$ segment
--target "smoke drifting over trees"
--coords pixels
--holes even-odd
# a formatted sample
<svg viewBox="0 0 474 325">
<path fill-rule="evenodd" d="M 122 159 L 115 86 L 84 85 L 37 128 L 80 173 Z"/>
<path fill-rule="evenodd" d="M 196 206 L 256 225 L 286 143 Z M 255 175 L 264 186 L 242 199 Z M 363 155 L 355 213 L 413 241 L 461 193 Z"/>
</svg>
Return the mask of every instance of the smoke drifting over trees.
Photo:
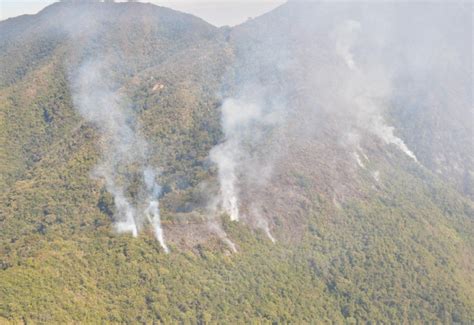
<svg viewBox="0 0 474 325">
<path fill-rule="evenodd" d="M 222 209 L 237 221 L 242 210 L 247 210 L 246 214 L 251 223 L 267 225 L 271 220 L 273 202 L 262 200 L 262 191 L 271 191 L 276 185 L 269 182 L 275 169 L 279 174 L 285 173 L 286 162 L 300 159 L 292 156 L 291 148 L 301 147 L 311 151 L 312 146 L 307 144 L 334 140 L 334 144 L 347 152 L 345 159 L 352 160 L 356 167 L 365 168 L 371 157 L 375 140 L 384 143 L 387 151 L 391 145 L 418 165 L 417 152 L 399 136 L 400 132 L 393 123 L 407 123 L 390 118 L 399 110 L 408 109 L 400 103 L 413 102 L 424 96 L 422 90 L 405 87 L 403 83 L 417 83 L 423 81 L 444 91 L 430 94 L 432 103 L 446 101 L 446 110 L 464 111 L 469 116 L 471 91 L 459 82 L 467 80 L 472 72 L 470 50 L 472 31 L 469 27 L 470 15 L 463 13 L 466 5 L 460 4 L 366 4 L 320 3 L 293 2 L 255 22 L 250 21 L 230 32 L 236 60 L 227 80 L 231 89 L 221 109 L 224 140 L 211 151 L 211 158 L 218 166 Z M 266 211 L 270 217 L 255 212 L 255 206 Z M 467 134 L 472 127 L 466 124 L 460 132 Z M 414 146 L 417 142 L 412 136 L 408 141 Z M 472 155 L 467 153 L 466 158 L 472 160 Z"/>
<path fill-rule="evenodd" d="M 75 323 L 299 323 L 473 323 L 474 207 L 472 72 L 472 3 L 289 2 L 268 13 L 236 27 L 217 28 L 196 17 L 151 4 L 115 2 L 54 3 L 36 15 L 27 15 L 0 22 L 0 313 L 0 322 Z"/>
<path fill-rule="evenodd" d="M 352 169 L 366 169 L 380 180 L 380 170 L 368 166 L 375 146 L 384 145 L 387 152 L 393 147 L 420 167 L 426 164 L 427 158 L 419 160 L 413 144 L 417 143 L 412 137 L 403 140 L 397 127 L 402 123 L 391 116 L 401 109 L 401 103 L 412 102 L 423 95 L 421 91 L 404 88 L 400 81 L 428 80 L 449 95 L 438 98 L 433 94 L 433 101 L 453 101 L 457 81 L 469 78 L 459 67 L 460 60 L 466 67 L 470 58 L 462 54 L 468 47 L 469 31 L 461 28 L 454 38 L 452 31 L 468 22 L 469 17 L 461 15 L 462 5 L 443 6 L 439 4 L 426 7 L 414 4 L 357 5 L 353 4 L 292 2 L 256 21 L 252 21 L 225 32 L 228 46 L 235 60 L 226 68 L 222 83 L 221 125 L 224 137 L 209 153 L 210 161 L 216 165 L 219 189 L 209 202 L 210 220 L 224 212 L 234 221 L 241 221 L 263 231 L 274 241 L 270 229 L 281 211 L 276 211 L 269 197 L 273 191 L 285 191 L 279 181 L 284 174 L 289 172 L 288 163 L 299 159 L 294 152 L 298 150 L 310 152 L 322 142 L 346 153 L 330 158 L 351 161 Z M 129 69 L 126 63 L 105 52 L 105 56 L 83 61 L 74 78 L 77 90 L 75 101 L 84 117 L 98 126 L 104 137 L 102 144 L 105 158 L 94 174 L 105 179 L 109 192 L 113 194 L 117 211 L 117 229 L 137 235 L 145 221 L 152 224 L 158 239 L 165 249 L 158 208 L 159 187 L 142 180 L 142 188 L 131 197 L 127 190 L 131 183 L 130 174 L 144 175 L 148 161 L 147 143 L 139 134 L 139 127 L 118 86 L 111 86 L 114 74 Z M 77 38 L 100 39 L 95 29 L 106 21 L 96 16 L 85 30 L 75 30 L 69 21 L 65 24 Z M 331 188 L 327 194 L 339 199 L 354 195 L 354 191 L 342 190 L 346 185 L 333 178 L 329 184 L 316 184 Z M 468 90 L 455 99 L 463 110 L 468 110 L 469 94 Z M 437 76 L 447 69 L 452 76 L 447 83 Z M 438 45 L 440 41 L 449 43 L 450 54 Z M 420 60 L 428 54 L 438 59 Z M 424 25 L 417 22 L 418 16 L 424 16 Z M 211 229 L 216 229 L 217 221 L 212 221 Z M 355 181 L 358 177 L 356 171 L 351 176 Z M 456 18 L 455 26 L 449 25 Z"/>
</svg>

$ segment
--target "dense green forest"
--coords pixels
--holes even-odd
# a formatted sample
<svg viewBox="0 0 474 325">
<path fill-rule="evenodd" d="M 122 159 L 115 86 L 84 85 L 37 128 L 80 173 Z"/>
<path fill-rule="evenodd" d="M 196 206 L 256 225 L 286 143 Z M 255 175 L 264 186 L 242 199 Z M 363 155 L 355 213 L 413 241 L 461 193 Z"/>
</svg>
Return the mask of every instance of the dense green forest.
<svg viewBox="0 0 474 325">
<path fill-rule="evenodd" d="M 235 82 L 243 77 L 228 67 L 237 66 L 242 71 L 251 64 L 240 57 L 248 51 L 258 52 L 274 23 L 279 26 L 286 12 L 296 15 L 291 3 L 235 28 L 217 28 L 193 16 L 148 4 L 132 3 L 103 3 L 77 4 L 62 2 L 48 7 L 36 15 L 19 17 L 0 22 L 0 279 L 0 323 L 72 323 L 295 324 L 424 323 L 467 324 L 474 323 L 474 207 L 469 184 L 461 184 L 458 178 L 437 174 L 430 148 L 443 148 L 442 144 L 424 146 L 426 139 L 406 140 L 415 146 L 421 162 L 429 168 L 414 163 L 394 148 L 369 139 L 371 159 L 366 161 L 367 169 L 353 170 L 331 133 L 330 125 L 306 144 L 290 146 L 275 179 L 268 183 L 262 201 L 271 202 L 273 243 L 262 230 L 242 222 L 233 222 L 223 213 L 216 220 L 238 249 L 235 253 L 208 225 L 204 184 L 209 188 L 217 187 L 216 167 L 209 163 L 209 151 L 223 139 L 220 110 L 223 94 L 236 92 Z M 127 101 L 150 148 L 150 162 L 163 170 L 158 179 L 164 191 L 160 199 L 163 229 L 171 251 L 167 255 L 148 228 L 137 237 L 113 232 L 114 200 L 101 180 L 90 176 L 101 157 L 98 126 L 85 121 L 75 108 L 70 75 L 91 52 L 112 56 L 110 76 Z M 403 126 L 402 135 L 428 123 L 420 112 L 392 110 L 389 118 Z M 92 24 L 94 33 L 74 36 L 76 19 Z M 464 151 L 466 141 L 450 149 Z M 64 29 L 57 26 L 68 22 L 72 25 Z M 402 121 L 413 118 L 409 125 Z"/>
</svg>

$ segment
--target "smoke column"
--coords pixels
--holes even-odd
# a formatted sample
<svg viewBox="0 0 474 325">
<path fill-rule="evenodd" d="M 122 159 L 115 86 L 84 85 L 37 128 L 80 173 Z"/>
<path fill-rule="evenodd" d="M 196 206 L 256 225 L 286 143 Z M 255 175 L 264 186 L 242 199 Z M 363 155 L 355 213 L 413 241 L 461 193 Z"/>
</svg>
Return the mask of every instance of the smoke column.
<svg viewBox="0 0 474 325">
<path fill-rule="evenodd" d="M 166 253 L 168 253 L 169 249 L 165 243 L 164 238 L 163 232 L 161 227 L 161 223 L 158 198 L 161 193 L 161 188 L 155 181 L 155 174 L 153 170 L 148 166 L 144 171 L 143 175 L 146 188 L 148 192 L 148 198 L 149 204 L 145 212 L 148 219 L 153 228 L 155 235 L 157 239 L 160 243 Z"/>
<path fill-rule="evenodd" d="M 393 127 L 386 125 L 381 114 L 384 108 L 378 107 L 374 99 L 389 97 L 391 88 L 388 78 L 377 76 L 372 81 L 370 71 L 365 71 L 357 65 L 352 52 L 352 48 L 357 41 L 358 34 L 363 32 L 361 24 L 357 21 L 351 20 L 347 20 L 340 25 L 335 32 L 336 36 L 336 52 L 343 60 L 349 69 L 353 79 L 345 85 L 345 91 L 352 99 L 355 106 L 357 127 L 364 128 L 381 138 L 385 143 L 394 145 L 404 153 L 418 163 L 417 159 L 413 152 L 407 147 L 403 140 L 395 136 Z M 362 165 L 360 160 L 356 155 L 357 164 Z"/>
<path fill-rule="evenodd" d="M 94 177 L 104 179 L 107 191 L 113 196 L 115 205 L 115 229 L 120 233 L 131 233 L 135 238 L 147 220 L 153 228 L 155 236 L 166 253 L 169 250 L 165 243 L 161 223 L 158 199 L 161 193 L 161 189 L 155 181 L 156 176 L 152 168 L 145 165 L 147 158 L 147 142 L 136 132 L 137 126 L 131 111 L 125 104 L 119 91 L 113 89 L 113 83 L 108 80 L 106 73 L 108 67 L 106 59 L 97 59 L 82 64 L 73 77 L 73 98 L 75 106 L 84 118 L 96 126 L 100 134 L 100 145 L 102 152 L 102 158 L 93 173 Z M 131 177 L 134 173 L 142 176 L 138 193 L 144 193 L 143 197 L 127 195 L 127 191 L 133 181 Z"/>
<path fill-rule="evenodd" d="M 239 220 L 239 196 L 237 188 L 237 182 L 239 169 L 245 158 L 245 150 L 244 152 L 245 141 L 254 134 L 253 125 L 256 121 L 262 120 L 262 113 L 260 108 L 257 104 L 237 100 L 230 98 L 223 103 L 222 108 L 222 125 L 225 137 L 223 142 L 212 149 L 210 153 L 211 160 L 217 165 L 220 188 L 220 200 L 222 209 L 229 215 L 231 220 L 235 221 Z"/>
<path fill-rule="evenodd" d="M 240 206 L 241 202 L 240 191 L 242 187 L 250 186 L 257 191 L 262 190 L 271 171 L 271 162 L 260 158 L 262 145 L 268 130 L 278 125 L 282 119 L 277 109 L 260 98 L 245 96 L 245 98 L 229 98 L 225 100 L 221 108 L 222 115 L 221 123 L 224 134 L 223 142 L 214 147 L 210 153 L 210 158 L 216 165 L 218 169 L 219 193 L 217 201 L 223 211 L 228 214 L 232 221 L 238 221 L 241 217 Z M 267 220 L 264 220 L 260 213 L 256 213 L 257 209 L 250 207 L 245 217 L 253 220 L 253 224 L 257 227 L 262 229 L 274 243 L 275 239 L 271 236 Z"/>
<path fill-rule="evenodd" d="M 220 189 L 220 200 L 223 211 L 227 213 L 232 221 L 236 221 L 239 220 L 238 197 L 236 189 L 236 183 L 237 179 L 236 174 L 236 165 L 235 161 L 238 148 L 233 142 L 232 140 L 224 142 L 213 149 L 210 154 L 211 159 L 218 167 L 218 173 Z"/>
</svg>

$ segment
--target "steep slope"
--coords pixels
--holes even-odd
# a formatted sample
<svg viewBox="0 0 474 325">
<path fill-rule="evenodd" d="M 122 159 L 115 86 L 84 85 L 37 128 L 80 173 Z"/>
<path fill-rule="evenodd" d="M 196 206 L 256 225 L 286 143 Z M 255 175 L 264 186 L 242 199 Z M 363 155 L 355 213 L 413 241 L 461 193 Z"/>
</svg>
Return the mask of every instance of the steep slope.
<svg viewBox="0 0 474 325">
<path fill-rule="evenodd" d="M 351 39 L 352 19 L 363 25 L 381 13 L 397 22 L 396 14 L 417 15 L 417 8 L 382 7 L 372 11 L 353 5 L 288 4 L 233 29 L 218 29 L 199 19 L 164 8 L 138 3 L 57 3 L 37 15 L 14 18 L 0 23 L 0 82 L 0 173 L 1 177 L 0 218 L 0 319 L 5 321 L 66 322 L 142 322 L 229 323 L 270 322 L 286 323 L 426 322 L 467 323 L 474 321 L 474 241 L 474 204 L 459 188 L 459 174 L 440 173 L 428 162 L 440 152 L 449 156 L 452 149 L 468 169 L 473 155 L 468 151 L 470 126 L 465 100 L 459 105 L 432 99 L 439 107 L 415 96 L 407 96 L 404 87 L 383 103 L 386 109 L 368 111 L 394 124 L 401 139 L 419 160 L 420 164 L 368 126 L 366 115 L 348 114 L 361 108 L 353 106 L 352 85 L 369 83 L 333 53 L 337 39 Z M 117 207 L 103 180 L 92 175 L 104 157 L 101 123 L 93 123 L 77 109 L 77 74 L 90 62 L 105 62 L 100 69 L 108 90 L 121 96 L 140 137 L 147 142 L 146 164 L 162 169 L 157 178 L 163 189 L 160 199 L 163 229 L 171 253 L 166 255 L 148 227 L 137 238 L 115 232 L 113 226 Z M 239 148 L 236 170 L 241 220 L 233 222 L 212 204 L 220 189 L 219 166 L 211 154 L 227 142 Z M 118 171 L 119 179 L 130 178 L 126 195 L 133 199 L 140 196 L 137 160 Z M 382 81 L 369 65 L 380 57 L 364 52 L 370 61 L 362 64 L 355 53 L 352 60 L 364 73 Z M 418 128 L 442 137 L 439 144 L 418 139 L 412 129 Z M 239 117 L 238 132 L 225 127 L 226 106 Z M 455 121 L 437 129 L 429 125 L 432 117 Z M 369 33 L 359 46 L 378 50 Z M 449 149 L 440 143 L 451 143 L 453 138 L 465 141 Z M 458 122 L 464 125 L 461 136 L 456 136 Z M 247 107 L 260 107 L 259 115 L 248 111 Z M 465 85 L 464 80 L 453 74 L 455 82 Z M 417 108 L 407 113 L 407 102 Z M 238 247 L 234 254 L 228 239 Z M 417 72 L 407 76 L 416 81 Z M 457 23 L 464 26 L 466 16 Z"/>
<path fill-rule="evenodd" d="M 121 83 L 142 71 L 161 63 L 184 49 L 190 49 L 197 46 L 205 47 L 204 43 L 212 38 L 214 28 L 198 19 L 163 8 L 149 5 L 117 4 L 67 4 L 60 3 L 47 8 L 27 21 L 22 17 L 18 23 L 14 20 L 2 21 L 2 54 L 0 62 L 6 69 L 3 74 L 2 104 L 7 106 L 2 112 L 5 125 L 2 146 L 7 163 L 2 165 L 11 170 L 2 172 L 2 177 L 7 177 L 6 182 L 10 173 L 20 173 L 34 159 L 39 160 L 42 152 L 66 131 L 62 122 L 78 125 L 76 121 L 68 117 L 61 118 L 53 115 L 62 114 L 73 105 L 69 95 L 64 93 L 69 87 L 70 72 L 91 56 L 105 56 L 116 47 L 118 52 L 110 56 L 114 79 Z M 34 134 L 28 134 L 21 140 L 22 132 L 15 132 L 15 122 L 24 125 L 30 121 L 21 120 L 35 114 L 35 123 L 42 123 L 36 127 L 31 128 L 31 132 L 48 127 L 57 133 L 44 144 L 40 145 L 30 142 L 40 140 L 49 136 Z M 8 161 L 10 155 L 18 157 L 13 164 Z M 67 108 L 54 110 L 55 105 L 69 106 Z M 44 44 L 50 44 L 50 51 L 43 51 Z M 21 146 L 23 151 L 30 150 L 23 154 L 19 152 Z M 11 102 L 20 99 L 21 103 Z M 21 93 L 25 88 L 30 91 Z M 13 81 L 19 81 L 9 87 Z M 17 106 L 25 109 L 18 110 Z"/>
</svg>

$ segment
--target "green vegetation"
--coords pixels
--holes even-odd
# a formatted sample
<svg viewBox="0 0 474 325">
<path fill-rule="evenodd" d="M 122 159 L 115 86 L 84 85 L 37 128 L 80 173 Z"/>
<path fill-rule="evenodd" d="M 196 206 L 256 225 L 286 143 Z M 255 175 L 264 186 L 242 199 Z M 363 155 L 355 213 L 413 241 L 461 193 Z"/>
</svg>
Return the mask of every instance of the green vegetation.
<svg viewBox="0 0 474 325">
<path fill-rule="evenodd" d="M 112 229 L 113 204 L 101 181 L 92 179 L 90 173 L 99 158 L 96 129 L 82 120 L 73 108 L 68 78 L 68 54 L 73 46 L 61 38 L 54 40 L 54 50 L 37 54 L 27 29 L 17 35 L 9 29 L 22 30 L 14 21 L 0 23 L 0 32 L 20 40 L 15 46 L 7 35 L 0 41 L 0 62 L 9 68 L 2 71 L 0 93 L 0 271 L 0 322 L 66 323 L 81 322 L 220 324 L 391 323 L 474 323 L 474 204 L 428 171 L 411 165 L 400 159 L 395 163 L 376 157 L 372 163 L 381 171 L 381 180 L 376 184 L 368 173 L 359 175 L 361 192 L 336 206 L 322 184 L 313 182 L 307 169 L 289 174 L 288 179 L 304 199 L 293 219 L 285 219 L 286 214 L 275 216 L 274 232 L 278 241 L 274 244 L 261 232 L 222 217 L 223 228 L 239 248 L 235 254 L 218 238 L 204 234 L 201 242 L 190 246 L 172 229 L 179 223 L 190 222 L 190 229 L 203 220 L 199 186 L 204 183 L 215 184 L 215 172 L 206 162 L 209 151 L 222 137 L 219 125 L 219 84 L 232 55 L 231 46 L 224 41 L 223 32 L 195 18 L 140 4 L 117 4 L 119 8 L 138 6 L 127 15 L 120 10 L 112 13 L 131 25 L 139 15 L 143 20 L 132 29 L 108 27 L 111 32 L 105 36 L 102 45 L 121 44 L 128 70 L 116 72 L 151 148 L 153 163 L 164 168 L 160 179 L 166 191 L 161 201 L 165 232 L 172 254 L 165 255 L 150 231 L 137 237 L 115 234 Z M 51 21 L 65 9 L 67 4 L 57 4 L 40 14 Z M 188 202 L 193 203 L 199 217 L 190 216 Z M 166 42 L 177 37 L 183 42 L 173 47 Z M 160 29 L 151 31 L 155 21 L 160 21 Z M 163 48 L 148 48 L 151 44 L 161 44 Z"/>
</svg>

